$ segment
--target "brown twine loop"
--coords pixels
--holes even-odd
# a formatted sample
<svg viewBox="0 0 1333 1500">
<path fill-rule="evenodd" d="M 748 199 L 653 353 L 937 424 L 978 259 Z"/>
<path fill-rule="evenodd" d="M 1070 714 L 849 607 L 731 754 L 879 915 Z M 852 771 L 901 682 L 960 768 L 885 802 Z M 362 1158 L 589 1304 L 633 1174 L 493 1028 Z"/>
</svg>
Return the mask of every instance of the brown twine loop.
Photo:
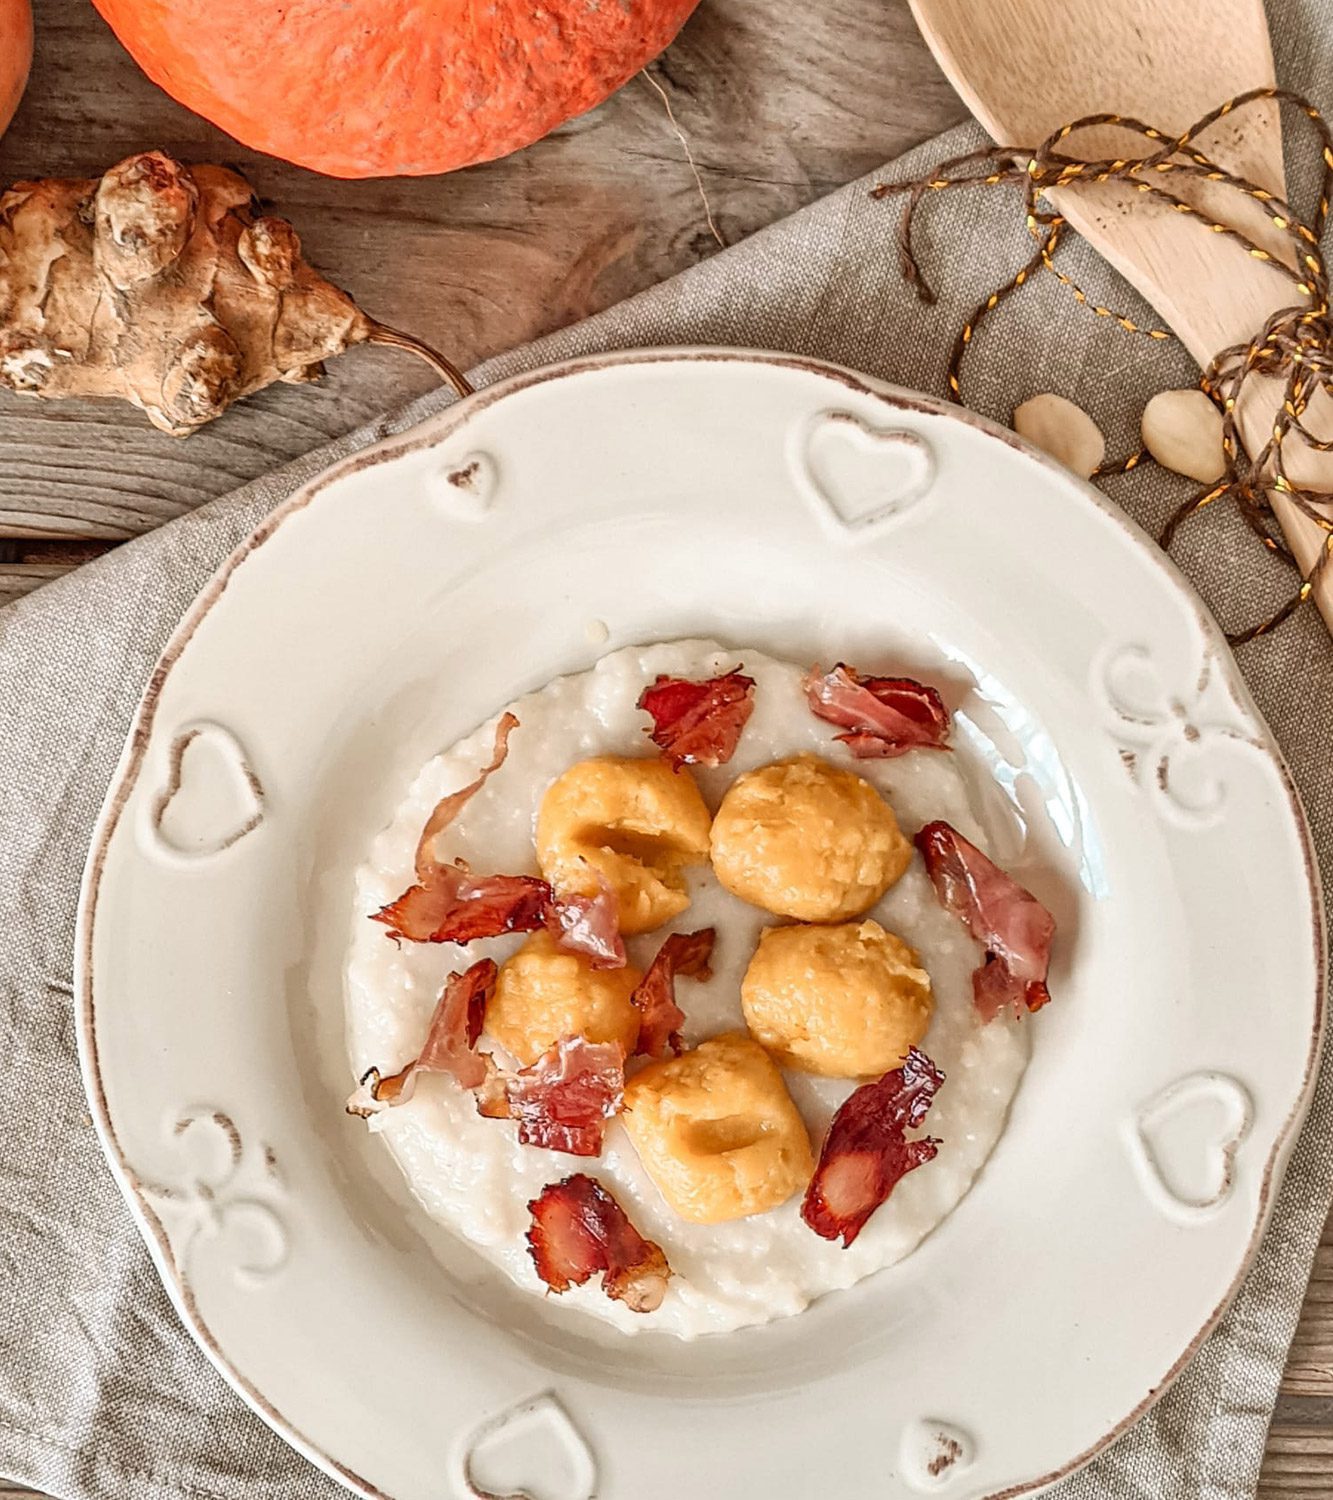
<svg viewBox="0 0 1333 1500">
<path fill-rule="evenodd" d="M 997 145 L 946 160 L 928 178 L 874 187 L 871 197 L 906 193 L 898 240 L 901 273 L 927 304 L 936 300 L 916 258 L 911 235 L 916 213 L 926 193 L 957 187 L 1022 183 L 1026 227 L 1038 246 L 1029 260 L 980 304 L 963 325 L 950 356 L 947 375 L 950 398 L 961 403 L 960 368 L 981 322 L 1043 267 L 1071 292 L 1076 301 L 1131 332 L 1159 341 L 1174 337 L 1167 328 L 1143 328 L 1123 314 L 1095 301 L 1053 262 L 1067 221 L 1058 213 L 1038 206 L 1043 192 L 1077 183 L 1122 182 L 1242 245 L 1252 257 L 1270 263 L 1289 277 L 1301 302 L 1274 313 L 1250 341 L 1221 351 L 1202 374 L 1200 386 L 1222 411 L 1226 470 L 1220 482 L 1197 493 L 1173 513 L 1158 540 L 1168 550 L 1183 523 L 1219 501 L 1230 499 L 1266 550 L 1300 574 L 1299 565 L 1281 536 L 1269 492 L 1280 492 L 1326 534 L 1317 560 L 1292 597 L 1271 617 L 1226 637 L 1237 646 L 1275 629 L 1310 598 L 1333 553 L 1333 520 L 1318 508 L 1333 503 L 1333 493 L 1299 485 L 1290 476 L 1283 446 L 1291 439 L 1317 453 L 1333 452 L 1333 440 L 1315 439 L 1303 422 L 1310 401 L 1320 390 L 1333 397 L 1333 323 L 1321 243 L 1333 191 L 1333 134 L 1320 111 L 1301 95 L 1279 88 L 1258 88 L 1226 101 L 1176 136 L 1131 117 L 1110 113 L 1091 114 L 1060 128 L 1034 149 Z M 1192 143 L 1219 119 L 1262 100 L 1291 104 L 1316 125 L 1321 141 L 1324 170 L 1317 211 L 1308 226 L 1297 218 L 1284 200 L 1212 161 Z M 1262 204 L 1270 221 L 1292 246 L 1292 264 L 1276 257 L 1237 228 L 1214 220 L 1160 184 L 1172 174 L 1226 184 Z M 1244 383 L 1255 375 L 1281 378 L 1284 399 L 1267 443 L 1251 458 L 1236 437 L 1235 411 Z M 1117 125 L 1159 145 L 1141 157 L 1082 161 L 1057 149 L 1078 131 L 1104 125 Z M 1130 472 L 1148 455 L 1142 450 L 1122 460 L 1101 465 L 1096 475 Z"/>
</svg>

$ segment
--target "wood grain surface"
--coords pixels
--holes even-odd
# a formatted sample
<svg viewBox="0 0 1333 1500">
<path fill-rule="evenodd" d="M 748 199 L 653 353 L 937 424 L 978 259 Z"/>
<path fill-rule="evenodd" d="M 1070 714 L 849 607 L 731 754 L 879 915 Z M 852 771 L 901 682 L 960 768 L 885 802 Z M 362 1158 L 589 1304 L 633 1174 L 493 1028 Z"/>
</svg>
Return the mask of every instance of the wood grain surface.
<svg viewBox="0 0 1333 1500">
<path fill-rule="evenodd" d="M 235 164 L 300 230 L 312 259 L 381 320 L 410 329 L 467 365 L 580 318 L 694 263 L 715 250 L 689 166 L 655 89 L 638 77 L 604 106 L 515 158 L 442 178 L 339 183 L 249 152 L 178 106 L 144 79 L 86 0 L 37 0 L 37 56 L 29 92 L 0 148 L 0 185 L 31 176 L 94 175 L 130 152 L 159 146 L 188 160 Z M 776 26 L 772 0 L 706 0 L 675 44 L 651 70 L 691 143 L 720 232 L 728 244 L 816 198 L 962 118 L 962 107 L 929 58 L 902 0 L 823 0 L 820 5 L 783 7 Z M 335 362 L 322 386 L 268 391 L 183 443 L 156 433 L 138 411 L 112 403 L 45 404 L 0 392 L 0 604 L 18 597 L 125 539 L 150 529 L 427 389 L 431 379 L 413 360 L 384 351 L 357 350 Z M 1272 1429 L 1260 1496 L 1333 1498 L 1333 1233 L 1325 1233 Z M 29 1492 L 0 1483 L 0 1500 L 24 1500 Z"/>
<path fill-rule="evenodd" d="M 659 94 L 640 76 L 598 110 L 509 160 L 439 178 L 339 182 L 251 153 L 169 99 L 141 75 L 86 0 L 37 0 L 37 57 L 29 91 L 0 147 L 0 181 L 51 175 L 93 176 L 131 151 L 160 147 L 188 159 L 234 164 L 300 231 L 311 259 L 377 317 L 441 347 L 461 367 L 588 315 L 714 252 L 695 182 Z M 962 117 L 964 109 L 936 70 L 902 0 L 833 0 L 788 10 L 775 28 L 771 0 L 708 0 L 653 71 L 692 145 L 720 231 L 728 243 L 798 208 Z M 322 387 L 277 387 L 182 443 L 156 434 L 140 413 L 109 403 L 44 404 L 0 392 L 0 536 L 123 538 L 163 522 L 428 388 L 434 378 L 410 356 L 359 348 L 333 364 Z"/>
</svg>

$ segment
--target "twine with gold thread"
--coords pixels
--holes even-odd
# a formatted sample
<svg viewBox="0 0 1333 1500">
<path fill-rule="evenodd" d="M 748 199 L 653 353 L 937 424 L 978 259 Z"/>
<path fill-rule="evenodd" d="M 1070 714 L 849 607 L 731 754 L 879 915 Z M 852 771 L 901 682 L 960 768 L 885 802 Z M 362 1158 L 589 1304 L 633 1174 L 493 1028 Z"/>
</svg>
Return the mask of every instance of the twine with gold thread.
<svg viewBox="0 0 1333 1500">
<path fill-rule="evenodd" d="M 899 233 L 900 264 L 904 277 L 928 304 L 936 299 L 916 257 L 911 236 L 916 212 L 926 194 L 958 187 L 1022 183 L 1026 227 L 1037 245 L 1032 257 L 973 311 L 960 330 L 950 356 L 946 379 L 951 399 L 961 402 L 961 368 L 980 324 L 1039 271 L 1048 270 L 1082 306 L 1129 332 L 1160 341 L 1175 337 L 1167 328 L 1141 326 L 1128 316 L 1096 301 L 1054 262 L 1067 220 L 1042 203 L 1043 193 L 1079 183 L 1120 183 L 1199 222 L 1207 231 L 1239 242 L 1252 257 L 1270 263 L 1291 280 L 1297 302 L 1274 313 L 1249 342 L 1222 350 L 1203 373 L 1200 387 L 1222 410 L 1225 471 L 1221 481 L 1196 493 L 1171 515 L 1158 538 L 1168 550 L 1184 521 L 1229 498 L 1266 549 L 1301 576 L 1301 570 L 1278 528 L 1269 492 L 1280 492 L 1325 533 L 1318 558 L 1287 602 L 1270 617 L 1227 636 L 1232 645 L 1243 644 L 1277 628 L 1308 600 L 1333 556 L 1332 492 L 1303 486 L 1292 480 L 1284 450 L 1293 441 L 1319 453 L 1333 452 L 1333 440 L 1314 437 L 1303 418 L 1318 391 L 1333 397 L 1333 316 L 1321 242 L 1333 193 L 1333 132 L 1316 106 L 1292 91 L 1271 87 L 1252 90 L 1225 101 L 1178 135 L 1114 112 L 1089 115 L 1061 127 L 1035 148 L 992 146 L 949 159 L 924 179 L 874 187 L 873 198 L 906 193 Z M 1196 146 L 1197 138 L 1218 121 L 1261 100 L 1291 105 L 1313 123 L 1320 138 L 1324 174 L 1316 212 L 1308 225 L 1279 196 L 1220 166 Z M 1292 249 L 1290 262 L 1265 249 L 1242 230 L 1212 218 L 1162 184 L 1171 175 L 1223 184 L 1258 202 Z M 1247 455 L 1237 436 L 1235 414 L 1244 384 L 1255 376 L 1278 377 L 1284 383 L 1282 404 L 1269 439 L 1255 455 Z M 1142 156 L 1081 160 L 1060 149 L 1080 131 L 1106 125 L 1120 127 L 1155 145 Z M 1148 456 L 1142 450 L 1098 468 L 1098 475 L 1130 472 Z"/>
</svg>

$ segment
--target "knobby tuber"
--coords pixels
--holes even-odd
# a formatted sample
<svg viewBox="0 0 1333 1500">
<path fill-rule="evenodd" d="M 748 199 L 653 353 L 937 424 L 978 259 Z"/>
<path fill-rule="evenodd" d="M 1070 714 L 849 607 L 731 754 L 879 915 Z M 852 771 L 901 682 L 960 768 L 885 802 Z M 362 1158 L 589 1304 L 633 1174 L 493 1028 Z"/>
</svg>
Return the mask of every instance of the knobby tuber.
<svg viewBox="0 0 1333 1500">
<path fill-rule="evenodd" d="M 185 166 L 159 151 L 126 158 L 98 179 L 57 179 L 18 183 L 0 197 L 0 386 L 49 398 L 80 396 L 125 398 L 143 409 L 156 427 L 183 436 L 221 414 L 232 403 L 279 380 L 296 383 L 318 378 L 325 359 L 357 343 L 376 342 L 407 348 L 428 361 L 462 394 L 470 388 L 452 364 L 424 346 L 375 322 L 303 260 L 299 238 L 287 220 L 263 214 L 251 188 L 239 174 L 216 165 Z"/>
</svg>

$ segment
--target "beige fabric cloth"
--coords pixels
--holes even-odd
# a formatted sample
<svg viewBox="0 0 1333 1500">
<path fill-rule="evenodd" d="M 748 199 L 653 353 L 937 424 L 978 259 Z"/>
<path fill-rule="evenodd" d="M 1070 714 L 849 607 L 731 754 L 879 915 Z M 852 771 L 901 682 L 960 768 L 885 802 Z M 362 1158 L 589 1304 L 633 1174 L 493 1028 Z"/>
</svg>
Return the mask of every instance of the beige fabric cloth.
<svg viewBox="0 0 1333 1500">
<path fill-rule="evenodd" d="M 73 923 L 83 850 L 142 685 L 178 616 L 218 562 L 291 489 L 338 457 L 443 405 L 438 394 L 142 539 L 0 613 L 0 1057 L 0 1472 L 66 1497 L 325 1500 L 340 1491 L 252 1417 L 196 1350 L 174 1316 L 98 1150 L 77 1075 L 71 995 Z M 1028 250 L 1014 198 L 1000 194 L 937 195 L 925 207 L 919 246 L 943 293 L 938 307 L 926 308 L 900 283 L 893 246 L 895 207 L 872 202 L 858 183 L 663 286 L 477 372 L 479 382 L 559 357 L 620 346 L 698 342 L 784 349 L 826 358 L 914 387 L 940 392 L 945 358 L 963 312 Z M 1263 1250 L 1233 1309 L 1174 1388 L 1115 1448 L 1057 1491 L 1062 1500 L 1236 1500 L 1253 1494 L 1278 1382 L 1333 1187 L 1333 1069 L 1326 1070 Z M 977 342 L 965 385 L 969 402 L 1003 420 L 1015 402 L 1043 388 L 1064 392 L 1099 416 L 1116 451 L 1127 451 L 1146 395 L 1193 378 L 1187 358 L 1085 315 L 1046 277 L 1010 305 Z M 1333 647 L 1311 612 L 1241 655 L 1255 695 L 1286 750 L 1307 805 L 1329 887 L 1333 889 L 1333 791 L 1328 772 L 1328 727 L 1333 717 Z M 1225 622 L 1243 620 L 1290 585 L 1238 526 L 1219 517 L 1188 529 L 1178 558 Z M 1333 0 L 1276 0 L 1270 9 L 1283 81 L 1333 105 Z M 1152 531 L 1188 486 L 1148 468 L 1106 487 Z M 903 178 L 980 140 L 971 126 L 925 146 L 885 172 Z M 1081 245 L 1068 258 L 1079 278 L 1133 311 L 1138 300 Z"/>
</svg>

